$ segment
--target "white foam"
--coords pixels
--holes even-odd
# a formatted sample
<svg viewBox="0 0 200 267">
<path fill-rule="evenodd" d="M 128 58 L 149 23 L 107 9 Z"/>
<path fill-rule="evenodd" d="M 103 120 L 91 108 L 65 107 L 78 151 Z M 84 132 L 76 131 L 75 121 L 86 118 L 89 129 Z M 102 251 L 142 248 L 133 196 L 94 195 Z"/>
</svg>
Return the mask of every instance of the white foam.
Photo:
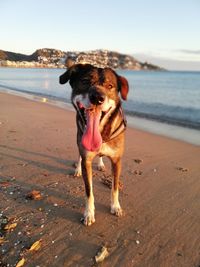
<svg viewBox="0 0 200 267">
<path fill-rule="evenodd" d="M 198 130 L 188 128 L 164 123 L 151 120 L 142 118 L 127 116 L 128 126 L 131 127 L 146 131 L 152 133 L 168 137 L 186 142 L 192 144 L 196 145 L 200 145 L 200 131 Z"/>
<path fill-rule="evenodd" d="M 195 145 L 200 145 L 200 131 L 198 130 L 188 128 L 179 126 L 172 125 L 147 119 L 129 116 L 127 116 L 128 126 L 134 128 L 138 129 L 155 134 L 164 136 L 179 140 Z M 0 87 L 0 91 L 19 96 L 27 98 L 31 100 L 41 102 L 45 104 L 49 104 L 62 108 L 72 111 L 74 111 L 74 109 L 71 104 L 56 100 L 51 99 L 46 97 L 29 94 L 7 89 Z"/>
</svg>

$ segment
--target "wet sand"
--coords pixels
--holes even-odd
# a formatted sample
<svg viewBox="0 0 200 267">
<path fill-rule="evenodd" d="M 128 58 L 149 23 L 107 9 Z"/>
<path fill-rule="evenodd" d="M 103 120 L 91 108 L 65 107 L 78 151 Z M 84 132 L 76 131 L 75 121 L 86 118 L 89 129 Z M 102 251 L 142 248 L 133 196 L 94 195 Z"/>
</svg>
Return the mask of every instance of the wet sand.
<svg viewBox="0 0 200 267">
<path fill-rule="evenodd" d="M 78 158 L 76 143 L 75 113 L 61 108 L 11 95 L 0 93 L 0 214 L 1 229 L 0 250 L 0 266 L 15 266 L 18 261 L 24 258 L 25 262 L 24 266 L 96 266 L 94 258 L 103 245 L 107 248 L 109 255 L 100 265 L 108 267 L 113 266 L 200 266 L 200 182 L 199 178 L 200 168 L 200 147 L 142 131 L 128 128 L 126 135 L 126 146 L 123 160 L 121 181 L 123 185 L 120 195 L 120 199 L 124 214 L 123 218 L 118 218 L 110 214 L 110 189 L 108 184 L 101 182 L 110 179 L 110 164 L 106 158 L 106 172 L 97 171 L 96 160 L 93 165 L 93 175 L 96 210 L 96 223 L 90 227 L 83 226 L 80 221 L 84 208 L 84 188 L 82 178 L 73 177 L 75 163 Z M 41 197 L 34 200 L 26 195 L 35 189 Z M 40 245 L 38 251 L 30 251 L 30 246 L 40 239 Z M 13 229 L 6 229 L 2 224 L 2 218 L 7 221 L 7 226 L 15 224 Z"/>
</svg>

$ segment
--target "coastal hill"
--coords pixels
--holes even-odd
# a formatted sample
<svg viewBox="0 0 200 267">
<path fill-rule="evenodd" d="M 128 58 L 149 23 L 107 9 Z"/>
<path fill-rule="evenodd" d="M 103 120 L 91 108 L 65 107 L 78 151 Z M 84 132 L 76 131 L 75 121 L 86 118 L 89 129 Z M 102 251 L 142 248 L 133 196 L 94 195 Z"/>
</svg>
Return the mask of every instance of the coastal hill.
<svg viewBox="0 0 200 267">
<path fill-rule="evenodd" d="M 105 50 L 98 50 L 83 52 L 65 52 L 60 50 L 45 48 L 36 50 L 33 54 L 29 55 L 22 54 L 1 50 L 0 51 L 0 67 L 27 67 L 60 68 L 64 68 L 74 63 L 89 63 L 95 65 L 99 67 L 110 67 L 116 69 L 148 70 L 162 70 L 162 68 L 146 62 L 141 62 L 137 60 L 133 57 L 129 55 L 123 54 L 116 52 Z"/>
</svg>

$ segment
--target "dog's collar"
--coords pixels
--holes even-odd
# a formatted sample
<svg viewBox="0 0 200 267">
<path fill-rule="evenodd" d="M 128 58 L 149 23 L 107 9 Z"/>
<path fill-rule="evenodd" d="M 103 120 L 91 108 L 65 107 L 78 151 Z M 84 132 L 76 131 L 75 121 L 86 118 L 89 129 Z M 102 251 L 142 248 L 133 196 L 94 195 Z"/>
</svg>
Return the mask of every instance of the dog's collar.
<svg viewBox="0 0 200 267">
<path fill-rule="evenodd" d="M 103 143 L 107 142 L 115 138 L 119 135 L 126 130 L 127 125 L 127 121 L 121 105 L 121 102 L 119 102 L 119 103 L 114 111 L 111 115 L 103 129 L 102 134 Z M 84 118 L 79 109 L 74 105 L 75 108 L 77 112 L 78 117 L 77 121 L 78 125 L 79 128 L 82 133 L 84 132 L 85 126 L 86 123 Z M 117 128 L 112 132 L 110 134 L 110 126 L 112 122 L 117 116 L 118 114 L 121 118 L 121 122 Z"/>
</svg>

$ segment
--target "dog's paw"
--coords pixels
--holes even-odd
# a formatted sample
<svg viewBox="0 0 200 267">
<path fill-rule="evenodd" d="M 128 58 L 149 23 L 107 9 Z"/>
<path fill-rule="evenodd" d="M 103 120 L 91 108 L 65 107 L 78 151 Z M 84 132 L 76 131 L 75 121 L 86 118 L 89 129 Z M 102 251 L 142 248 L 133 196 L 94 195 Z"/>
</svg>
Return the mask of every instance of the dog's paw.
<svg viewBox="0 0 200 267">
<path fill-rule="evenodd" d="M 98 170 L 104 172 L 105 172 L 106 169 L 104 164 L 98 164 L 97 167 Z"/>
<path fill-rule="evenodd" d="M 82 169 L 78 167 L 75 169 L 74 176 L 74 177 L 78 177 L 82 176 Z"/>
<path fill-rule="evenodd" d="M 95 221 L 94 213 L 89 212 L 85 212 L 83 220 L 83 224 L 86 226 L 88 226 L 92 225 Z"/>
<path fill-rule="evenodd" d="M 120 206 L 121 205 L 113 206 L 115 205 L 111 206 L 111 214 L 118 216 L 116 217 L 121 217 L 123 215 L 123 211 Z"/>
<path fill-rule="evenodd" d="M 98 160 L 97 169 L 100 171 L 105 171 L 105 169 L 106 169 L 104 164 L 102 156 L 101 158 L 100 156 Z"/>
</svg>

